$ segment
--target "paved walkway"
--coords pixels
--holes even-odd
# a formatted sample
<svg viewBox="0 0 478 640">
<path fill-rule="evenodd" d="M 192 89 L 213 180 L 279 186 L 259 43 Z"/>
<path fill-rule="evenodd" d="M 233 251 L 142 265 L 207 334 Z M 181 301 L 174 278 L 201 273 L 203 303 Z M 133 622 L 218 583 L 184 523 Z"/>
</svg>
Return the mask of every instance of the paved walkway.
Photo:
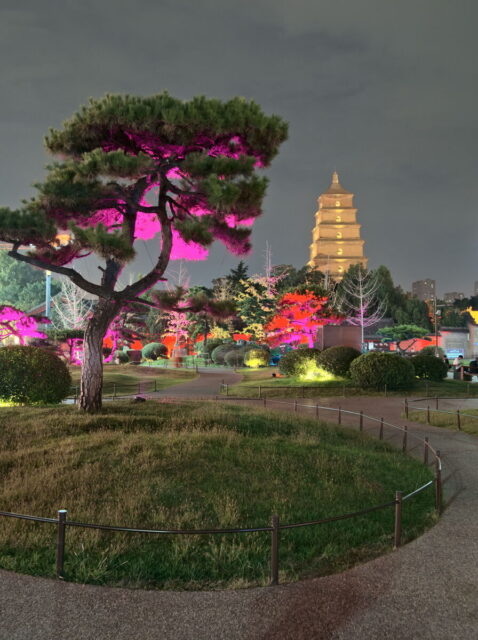
<svg viewBox="0 0 478 640">
<path fill-rule="evenodd" d="M 423 536 L 399 550 L 340 574 L 277 587 L 215 592 L 181 592 L 137 591 L 70 584 L 0 571 L 0 640 L 54 640 L 68 638 L 74 640 L 157 640 L 276 640 L 327 639 L 342 640 L 395 639 L 478 639 L 478 438 L 460 433 L 409 423 L 410 431 L 429 436 L 432 444 L 443 452 L 450 504 L 438 524 Z M 401 406 L 397 398 L 358 398 L 340 399 L 343 408 L 363 409 L 368 413 L 402 425 Z M 202 382 L 199 389 L 202 396 L 205 389 Z"/>
</svg>

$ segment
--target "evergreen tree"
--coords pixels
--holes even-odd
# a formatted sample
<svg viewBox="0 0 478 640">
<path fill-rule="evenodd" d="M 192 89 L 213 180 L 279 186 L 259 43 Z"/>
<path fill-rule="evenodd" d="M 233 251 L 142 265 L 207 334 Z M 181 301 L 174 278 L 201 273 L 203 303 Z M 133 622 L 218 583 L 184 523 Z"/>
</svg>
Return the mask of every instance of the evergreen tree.
<svg viewBox="0 0 478 640">
<path fill-rule="evenodd" d="M 234 254 L 243 255 L 249 251 L 251 226 L 260 213 L 267 180 L 257 175 L 255 169 L 268 166 L 287 135 L 287 126 L 278 116 L 265 116 L 255 103 L 236 98 L 226 102 L 197 96 L 187 103 L 163 93 L 150 97 L 110 95 L 98 100 L 93 99 L 58 130 L 50 130 L 45 146 L 60 159 L 51 166 L 44 183 L 36 185 L 38 195 L 19 210 L 0 209 L 0 239 L 12 243 L 11 257 L 69 278 L 74 284 L 98 297 L 98 302 L 86 326 L 79 407 L 88 411 L 98 411 L 101 406 L 102 384 L 102 341 L 110 325 L 124 306 L 135 302 L 172 308 L 180 301 L 167 294 L 158 296 L 152 304 L 141 296 L 162 279 L 171 259 L 205 259 L 209 245 L 217 238 Z M 135 239 L 159 238 L 156 262 L 150 271 L 135 282 L 121 289 L 118 283 L 123 267 L 135 257 Z M 104 261 L 100 284 L 90 281 L 68 263 L 92 253 Z M 63 247 L 56 239 L 58 232 L 68 226 L 72 232 L 71 240 Z M 208 301 L 196 299 L 181 309 L 196 312 Z M 20 247 L 32 244 L 35 248 L 27 254 L 21 252 Z"/>
<path fill-rule="evenodd" d="M 11 306 L 23 311 L 27 312 L 45 301 L 45 275 L 43 271 L 33 268 L 27 264 L 19 262 L 13 259 L 4 251 L 0 251 L 0 305 L 4 305 Z M 59 292 L 60 286 L 59 281 L 52 281 L 51 290 L 52 296 Z"/>
</svg>

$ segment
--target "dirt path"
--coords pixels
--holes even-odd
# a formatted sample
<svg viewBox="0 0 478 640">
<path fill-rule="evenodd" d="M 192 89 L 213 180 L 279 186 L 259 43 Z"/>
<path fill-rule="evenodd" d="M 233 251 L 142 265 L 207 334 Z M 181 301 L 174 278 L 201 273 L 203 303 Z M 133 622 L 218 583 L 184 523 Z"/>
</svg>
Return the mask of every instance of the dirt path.
<svg viewBox="0 0 478 640">
<path fill-rule="evenodd" d="M 339 640 L 400 639 L 472 639 L 478 637 L 478 438 L 427 426 L 408 423 L 411 432 L 429 436 L 431 443 L 442 451 L 450 503 L 439 523 L 423 536 L 399 550 L 340 574 L 276 587 L 217 592 L 171 592 L 137 591 L 70 584 L 0 571 L 0 640 L 30 639 L 41 640 L 71 639 L 120 640 L 269 640 L 334 639 Z M 403 425 L 399 398 L 358 398 L 340 399 L 342 408 L 362 409 L 367 413 Z M 205 375 L 180 387 L 189 389 L 187 395 L 214 395 L 224 373 Z M 343 422 L 357 424 L 357 419 L 344 416 Z M 320 403 L 335 405 L 335 400 Z"/>
</svg>

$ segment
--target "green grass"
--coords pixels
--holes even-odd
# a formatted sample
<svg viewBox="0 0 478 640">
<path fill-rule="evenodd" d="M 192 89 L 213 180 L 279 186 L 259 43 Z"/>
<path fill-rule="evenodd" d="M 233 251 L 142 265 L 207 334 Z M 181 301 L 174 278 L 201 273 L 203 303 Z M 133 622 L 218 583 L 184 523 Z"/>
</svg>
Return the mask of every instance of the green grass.
<svg viewBox="0 0 478 640">
<path fill-rule="evenodd" d="M 151 401 L 138 405 L 125 401 L 107 405 L 99 415 L 84 415 L 68 405 L 56 408 L 0 407 L 0 504 L 2 510 L 56 518 L 57 509 L 66 508 L 73 520 L 145 528 L 208 528 L 265 526 L 276 512 L 283 522 L 296 522 L 351 512 L 392 500 L 396 490 L 411 491 L 432 478 L 428 469 L 390 446 L 359 433 L 328 426 L 312 419 L 210 402 L 169 403 Z M 268 584 L 269 577 L 270 533 L 190 536 L 156 536 L 67 529 L 66 578 L 74 581 L 135 587 L 204 589 Z M 281 581 L 335 572 L 391 549 L 393 526 L 392 507 L 356 519 L 281 532 L 280 555 Z M 53 577 L 55 557 L 55 526 L 0 518 L 0 568 Z M 428 490 L 404 504 L 404 540 L 414 538 L 434 521 L 432 491 Z"/>
<path fill-rule="evenodd" d="M 149 367 L 141 367 L 130 365 L 104 365 L 103 389 L 104 395 L 112 395 L 115 389 L 117 395 L 125 394 L 144 393 L 163 389 L 195 378 L 198 375 L 193 371 L 182 369 L 170 369 L 166 370 Z M 73 387 L 79 387 L 81 371 L 79 367 L 70 367 L 70 372 L 72 376 L 72 383 Z"/>
<path fill-rule="evenodd" d="M 355 396 L 360 395 L 373 396 L 384 396 L 386 392 L 367 389 L 361 389 L 355 386 L 350 379 L 338 377 L 334 380 L 329 380 L 321 382 L 303 381 L 290 377 L 272 377 L 273 372 L 280 376 L 277 366 L 253 370 L 243 368 L 238 371 L 243 377 L 240 383 L 228 386 L 228 394 L 243 397 L 259 397 L 259 386 L 261 386 L 261 394 L 270 397 L 313 397 L 326 395 L 331 396 Z M 429 382 L 422 380 L 418 380 L 413 388 L 400 390 L 387 390 L 387 395 L 415 397 L 427 396 L 431 397 L 464 396 L 478 397 L 478 384 L 458 380 L 446 379 L 439 382 Z"/>
<path fill-rule="evenodd" d="M 430 406 L 430 424 L 438 427 L 442 427 L 454 430 L 458 430 L 457 421 L 457 416 L 456 411 L 445 413 L 435 412 Z M 467 433 L 478 435 L 478 410 L 467 409 L 466 411 L 460 411 L 460 426 L 461 430 Z M 427 412 L 410 409 L 408 418 L 412 421 L 427 424 Z"/>
</svg>

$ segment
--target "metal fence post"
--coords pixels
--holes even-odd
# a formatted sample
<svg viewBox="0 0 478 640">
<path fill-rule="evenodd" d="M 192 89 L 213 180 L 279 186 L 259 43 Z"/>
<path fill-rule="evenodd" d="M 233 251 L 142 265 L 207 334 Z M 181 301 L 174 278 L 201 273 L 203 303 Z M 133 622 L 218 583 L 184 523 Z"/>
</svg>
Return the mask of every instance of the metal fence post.
<svg viewBox="0 0 478 640">
<path fill-rule="evenodd" d="M 360 411 L 359 422 L 359 430 L 362 431 L 363 431 L 363 410 Z"/>
<path fill-rule="evenodd" d="M 408 427 L 406 426 L 404 426 L 403 432 L 403 436 L 402 451 L 405 453 L 407 449 L 407 443 Z"/>
<path fill-rule="evenodd" d="M 279 516 L 276 514 L 272 516 L 271 521 L 272 528 L 271 535 L 271 585 L 274 586 L 279 584 Z"/>
<path fill-rule="evenodd" d="M 341 408 L 339 405 L 338 412 L 338 424 L 341 425 L 342 419 Z"/>
<path fill-rule="evenodd" d="M 319 405 L 317 402 L 316 407 L 316 417 L 319 418 Z"/>
<path fill-rule="evenodd" d="M 384 430 L 384 419 L 382 416 L 380 424 L 379 437 L 380 440 L 383 440 Z"/>
<path fill-rule="evenodd" d="M 409 416 L 409 408 L 408 401 L 406 398 L 404 401 L 405 416 L 408 420 Z"/>
<path fill-rule="evenodd" d="M 426 437 L 424 439 L 424 464 L 427 465 L 428 465 L 429 444 L 429 439 L 430 438 Z"/>
<path fill-rule="evenodd" d="M 438 514 L 442 513 L 441 512 L 442 504 L 442 493 L 441 470 L 441 465 L 440 452 L 439 450 L 436 451 L 435 468 L 435 507 Z"/>
<path fill-rule="evenodd" d="M 394 535 L 394 550 L 398 549 L 401 545 L 401 539 L 402 517 L 402 497 L 403 495 L 401 491 L 396 491 L 395 496 L 395 512 Z"/>
<path fill-rule="evenodd" d="M 64 578 L 64 566 L 65 544 L 65 534 L 67 513 L 67 509 L 61 509 L 57 511 L 58 517 L 57 539 L 56 556 L 56 578 Z"/>
<path fill-rule="evenodd" d="M 427 409 L 426 416 L 427 424 L 430 424 L 430 407 L 428 404 Z"/>
<path fill-rule="evenodd" d="M 457 426 L 458 430 L 461 430 L 461 419 L 460 410 L 457 410 L 456 415 Z"/>
</svg>

